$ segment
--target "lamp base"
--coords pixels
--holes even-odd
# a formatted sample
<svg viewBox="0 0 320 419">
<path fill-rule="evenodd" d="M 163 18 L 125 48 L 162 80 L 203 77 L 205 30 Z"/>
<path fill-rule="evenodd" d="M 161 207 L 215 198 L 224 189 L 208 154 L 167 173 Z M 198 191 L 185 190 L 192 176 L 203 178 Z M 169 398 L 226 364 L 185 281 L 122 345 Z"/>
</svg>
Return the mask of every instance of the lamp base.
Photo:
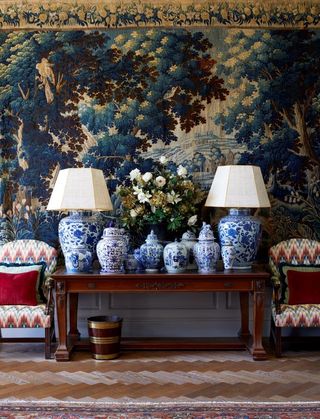
<svg viewBox="0 0 320 419">
<path fill-rule="evenodd" d="M 218 226 L 219 237 L 222 248 L 221 252 L 225 268 L 227 269 L 242 270 L 251 269 L 256 256 L 261 235 L 261 224 L 258 219 L 250 215 L 250 209 L 235 209 L 233 208 L 229 210 L 229 215 L 221 219 Z"/>
<path fill-rule="evenodd" d="M 68 216 L 60 220 L 58 232 L 59 234 L 59 239 L 66 263 L 66 268 L 67 272 L 89 272 L 91 269 L 91 265 L 96 253 L 96 245 L 102 233 L 102 227 L 94 216 L 79 212 L 73 212 Z"/>
</svg>

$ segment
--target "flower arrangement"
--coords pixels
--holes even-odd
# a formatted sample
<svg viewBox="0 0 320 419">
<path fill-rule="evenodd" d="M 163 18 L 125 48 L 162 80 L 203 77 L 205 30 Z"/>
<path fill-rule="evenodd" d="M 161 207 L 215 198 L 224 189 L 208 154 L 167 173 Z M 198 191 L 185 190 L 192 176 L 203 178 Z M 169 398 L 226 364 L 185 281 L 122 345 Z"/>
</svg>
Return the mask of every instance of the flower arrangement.
<svg viewBox="0 0 320 419">
<path fill-rule="evenodd" d="M 196 185 L 191 180 L 186 168 L 180 164 L 174 173 L 167 166 L 167 159 L 162 155 L 159 162 L 155 164 L 153 173 L 149 172 L 143 173 L 137 168 L 131 171 L 129 175 L 129 185 L 118 185 L 117 193 L 121 200 L 122 205 L 120 218 L 123 225 L 130 230 L 141 231 L 149 224 L 165 225 L 168 231 L 179 232 L 187 228 L 194 229 L 197 223 L 199 207 L 205 196 L 203 191 Z"/>
</svg>

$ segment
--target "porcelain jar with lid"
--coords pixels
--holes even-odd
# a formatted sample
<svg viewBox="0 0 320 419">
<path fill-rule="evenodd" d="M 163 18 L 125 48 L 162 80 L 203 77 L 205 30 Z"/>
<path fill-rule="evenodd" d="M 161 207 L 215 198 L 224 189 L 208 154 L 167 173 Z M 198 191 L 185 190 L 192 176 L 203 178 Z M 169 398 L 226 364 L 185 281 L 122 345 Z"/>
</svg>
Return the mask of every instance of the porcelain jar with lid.
<svg viewBox="0 0 320 419">
<path fill-rule="evenodd" d="M 97 245 L 97 254 L 99 262 L 101 266 L 101 273 L 117 273 L 124 272 L 124 261 L 126 256 L 127 248 L 127 243 L 123 233 L 125 233 L 124 229 L 113 227 L 108 227 L 104 229 L 103 235 L 101 239 Z"/>
<path fill-rule="evenodd" d="M 163 254 L 165 267 L 168 273 L 181 273 L 186 271 L 188 263 L 189 257 L 189 252 L 186 246 L 181 242 L 176 241 L 170 243 L 165 246 Z"/>
<path fill-rule="evenodd" d="M 188 264 L 187 265 L 187 270 L 196 270 L 197 268 L 195 261 L 193 249 L 195 244 L 197 243 L 197 239 L 195 233 L 189 230 L 187 230 L 182 236 L 181 243 L 183 243 L 187 248 L 189 252 Z"/>
<path fill-rule="evenodd" d="M 163 250 L 163 246 L 159 242 L 156 234 L 152 229 L 150 233 L 147 237 L 145 243 L 140 246 L 140 258 L 146 272 L 157 272 L 161 268 L 162 262 Z"/>
<path fill-rule="evenodd" d="M 219 244 L 214 241 L 214 235 L 212 229 L 210 225 L 204 222 L 199 234 L 198 243 L 195 244 L 194 249 L 194 253 L 196 262 L 200 273 L 210 273 L 216 271 L 216 265 L 220 255 L 220 248 Z"/>
</svg>

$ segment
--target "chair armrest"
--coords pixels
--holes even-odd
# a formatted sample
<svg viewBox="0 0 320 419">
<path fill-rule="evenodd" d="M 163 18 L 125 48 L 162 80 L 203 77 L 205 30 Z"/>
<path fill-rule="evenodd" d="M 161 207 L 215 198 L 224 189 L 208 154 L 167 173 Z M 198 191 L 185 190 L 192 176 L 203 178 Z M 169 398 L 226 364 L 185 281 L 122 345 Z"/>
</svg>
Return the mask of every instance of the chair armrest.
<svg viewBox="0 0 320 419">
<path fill-rule="evenodd" d="M 45 312 L 47 315 L 51 313 L 52 308 L 53 304 L 53 288 L 54 282 L 52 278 L 50 277 L 48 277 L 45 282 L 45 286 L 46 292 L 47 301 L 46 305 Z"/>
</svg>

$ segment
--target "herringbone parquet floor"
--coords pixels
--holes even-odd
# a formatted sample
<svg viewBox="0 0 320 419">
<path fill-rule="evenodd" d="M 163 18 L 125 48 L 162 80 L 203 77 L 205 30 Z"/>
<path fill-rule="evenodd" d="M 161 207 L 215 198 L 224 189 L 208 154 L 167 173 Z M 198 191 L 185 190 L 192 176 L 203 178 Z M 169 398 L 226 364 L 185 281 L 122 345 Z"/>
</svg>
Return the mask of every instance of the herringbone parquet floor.
<svg viewBox="0 0 320 419">
<path fill-rule="evenodd" d="M 125 352 L 117 360 L 103 361 L 94 361 L 89 352 L 75 353 L 71 362 L 58 363 L 54 360 L 43 360 L 43 346 L 39 344 L 2 344 L 0 348 L 0 399 L 27 400 L 65 400 L 88 401 L 134 400 L 147 401 L 192 400 L 242 401 L 320 401 L 320 351 L 300 352 L 286 352 L 282 359 L 271 357 L 268 361 L 255 362 L 247 352 L 200 351 L 196 352 Z"/>
</svg>

